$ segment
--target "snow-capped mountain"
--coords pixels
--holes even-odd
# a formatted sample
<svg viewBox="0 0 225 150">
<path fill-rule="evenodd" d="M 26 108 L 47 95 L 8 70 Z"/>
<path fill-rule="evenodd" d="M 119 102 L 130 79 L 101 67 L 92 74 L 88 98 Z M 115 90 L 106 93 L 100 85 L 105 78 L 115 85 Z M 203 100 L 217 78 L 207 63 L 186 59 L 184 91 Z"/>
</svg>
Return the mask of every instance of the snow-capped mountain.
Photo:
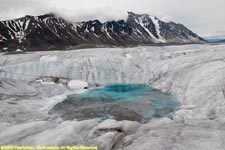
<svg viewBox="0 0 225 150">
<path fill-rule="evenodd" d="M 14 20 L 0 21 L 0 49 L 10 51 L 18 49 L 27 50 L 45 50 L 66 49 L 75 46 L 89 44 L 97 45 L 120 46 L 130 46 L 159 43 L 172 43 L 176 44 L 189 43 L 198 43 L 205 42 L 202 38 L 188 29 L 184 25 L 171 22 L 167 23 L 162 21 L 155 17 L 150 16 L 146 14 L 141 14 L 141 15 L 130 12 L 129 11 L 127 20 L 101 22 L 98 20 L 93 20 L 85 22 L 79 22 L 73 23 L 66 20 L 53 14 L 49 14 L 38 16 L 27 16 Z"/>
</svg>

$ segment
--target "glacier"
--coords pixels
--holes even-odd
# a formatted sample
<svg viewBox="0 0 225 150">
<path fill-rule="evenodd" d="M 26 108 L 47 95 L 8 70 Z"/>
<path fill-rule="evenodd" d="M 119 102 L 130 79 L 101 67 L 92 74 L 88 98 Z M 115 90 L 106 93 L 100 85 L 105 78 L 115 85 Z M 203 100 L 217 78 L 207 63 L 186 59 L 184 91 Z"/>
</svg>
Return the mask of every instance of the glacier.
<svg viewBox="0 0 225 150">
<path fill-rule="evenodd" d="M 152 148 L 162 150 L 166 149 L 199 150 L 207 149 L 220 150 L 224 150 L 225 127 L 224 129 L 225 119 L 225 45 L 195 44 L 191 45 L 169 46 L 156 47 L 154 46 L 144 46 L 128 48 L 108 48 L 88 49 L 68 51 L 55 51 L 35 52 L 23 54 L 11 55 L 0 55 L 0 145 L 14 144 L 17 145 L 98 145 L 99 149 L 108 150 L 140 150 Z M 61 84 L 47 84 L 35 83 L 36 80 L 47 76 L 65 78 L 71 80 L 80 80 L 88 83 L 94 86 L 100 85 L 121 84 L 144 84 L 149 85 L 162 91 L 176 95 L 180 104 L 172 119 L 166 117 L 144 123 L 140 123 L 133 121 L 117 121 L 112 119 L 108 119 L 102 122 L 90 119 L 81 121 L 75 120 L 69 120 L 65 121 L 48 114 L 49 110 L 57 104 L 63 101 L 67 95 L 77 92 Z M 50 61 L 42 61 L 50 56 L 58 59 L 50 59 Z"/>
</svg>

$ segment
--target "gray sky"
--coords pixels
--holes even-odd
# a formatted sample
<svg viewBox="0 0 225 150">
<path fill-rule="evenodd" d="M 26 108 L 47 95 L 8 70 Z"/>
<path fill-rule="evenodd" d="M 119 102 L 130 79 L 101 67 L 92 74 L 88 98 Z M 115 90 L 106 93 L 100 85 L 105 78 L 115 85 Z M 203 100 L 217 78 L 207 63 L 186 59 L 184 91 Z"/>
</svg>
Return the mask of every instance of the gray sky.
<svg viewBox="0 0 225 150">
<path fill-rule="evenodd" d="M 51 12 L 54 12 L 70 20 L 75 21 L 80 21 L 98 18 L 102 21 L 126 18 L 126 11 L 132 11 L 138 13 L 146 13 L 154 15 L 161 19 L 165 21 L 172 21 L 183 24 L 195 32 L 202 36 L 219 36 L 225 35 L 225 0 L 0 0 L 0 20 L 12 19 L 26 15 L 38 15 Z"/>
</svg>

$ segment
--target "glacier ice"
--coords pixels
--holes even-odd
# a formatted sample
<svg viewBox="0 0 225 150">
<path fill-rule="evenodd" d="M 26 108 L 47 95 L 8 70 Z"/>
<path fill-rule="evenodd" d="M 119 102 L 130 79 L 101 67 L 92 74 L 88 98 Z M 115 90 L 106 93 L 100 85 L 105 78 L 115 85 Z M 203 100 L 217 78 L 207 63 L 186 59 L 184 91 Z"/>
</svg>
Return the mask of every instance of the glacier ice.
<svg viewBox="0 0 225 150">
<path fill-rule="evenodd" d="M 205 45 L 195 45 L 152 47 L 118 48 L 109 48 L 89 49 L 63 52 L 61 51 L 41 52 L 13 55 L 0 55 L 0 120 L 0 144 L 5 144 L 30 145 L 28 144 L 59 145 L 65 144 L 72 145 L 77 145 L 81 144 L 90 145 L 98 145 L 101 149 L 108 150 L 115 149 L 120 150 L 142 150 L 151 147 L 161 150 L 166 149 L 201 150 L 205 149 L 224 150 L 225 127 L 224 129 L 225 117 L 225 56 L 224 45 Z M 81 80 L 92 85 L 127 84 L 148 84 L 157 89 L 176 95 L 180 103 L 179 109 L 175 112 L 173 120 L 166 118 L 157 119 L 144 124 L 133 121 L 123 121 L 107 120 L 100 122 L 93 120 L 87 120 L 81 121 L 73 120 L 63 121 L 48 114 L 48 111 L 56 104 L 64 100 L 65 96 L 75 92 L 62 85 L 57 84 L 51 85 L 44 85 L 33 81 L 47 76 L 66 78 L 73 80 Z M 58 60 L 48 61 L 40 61 L 41 56 L 55 56 Z M 52 137 L 56 137 L 56 140 L 49 141 Z"/>
</svg>

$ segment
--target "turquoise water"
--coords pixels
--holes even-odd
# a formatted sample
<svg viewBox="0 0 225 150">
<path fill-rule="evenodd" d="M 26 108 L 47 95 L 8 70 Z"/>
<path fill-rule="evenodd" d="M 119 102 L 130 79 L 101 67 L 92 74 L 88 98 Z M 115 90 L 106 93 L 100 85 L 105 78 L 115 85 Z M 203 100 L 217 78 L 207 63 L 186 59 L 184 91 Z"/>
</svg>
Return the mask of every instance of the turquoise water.
<svg viewBox="0 0 225 150">
<path fill-rule="evenodd" d="M 146 85 L 132 84 L 128 84 L 126 85 L 123 84 L 119 85 L 111 85 L 100 88 L 92 89 L 87 92 L 80 94 L 69 95 L 66 100 L 56 105 L 50 112 L 51 113 L 57 114 L 61 117 L 66 120 L 76 119 L 81 120 L 96 118 L 102 120 L 112 118 L 118 120 L 129 120 L 141 122 L 146 122 L 152 119 L 168 116 L 172 116 L 174 111 L 178 108 L 179 104 L 177 98 L 171 94 L 162 92 L 159 90 L 150 87 Z"/>
</svg>

